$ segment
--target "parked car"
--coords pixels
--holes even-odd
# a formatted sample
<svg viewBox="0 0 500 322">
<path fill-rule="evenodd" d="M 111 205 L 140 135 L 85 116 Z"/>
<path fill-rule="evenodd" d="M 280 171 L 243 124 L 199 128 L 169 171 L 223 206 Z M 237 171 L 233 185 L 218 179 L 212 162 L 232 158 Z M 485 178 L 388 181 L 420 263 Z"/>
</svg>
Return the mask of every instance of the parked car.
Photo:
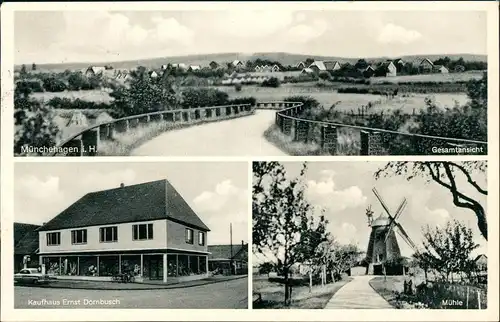
<svg viewBox="0 0 500 322">
<path fill-rule="evenodd" d="M 14 275 L 14 282 L 26 284 L 26 283 L 35 284 L 42 283 L 46 283 L 49 281 L 49 277 L 47 274 L 43 274 L 40 272 L 35 268 L 27 268 L 26 269 L 22 269 L 19 273 L 15 274 Z"/>
</svg>

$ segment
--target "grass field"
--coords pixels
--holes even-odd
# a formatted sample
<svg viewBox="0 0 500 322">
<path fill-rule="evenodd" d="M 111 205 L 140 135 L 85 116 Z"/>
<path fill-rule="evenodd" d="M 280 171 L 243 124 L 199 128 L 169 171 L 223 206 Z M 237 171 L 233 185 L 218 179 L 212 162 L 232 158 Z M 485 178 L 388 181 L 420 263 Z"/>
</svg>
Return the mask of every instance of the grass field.
<svg viewBox="0 0 500 322">
<path fill-rule="evenodd" d="M 484 73 L 481 71 L 472 71 L 470 72 L 459 73 L 437 74 L 408 75 L 401 76 L 389 77 L 375 77 L 371 78 L 371 84 L 378 84 L 386 82 L 394 83 L 409 82 L 449 82 L 468 81 L 474 79 L 480 79 Z"/>
<path fill-rule="evenodd" d="M 76 99 L 78 98 L 82 100 L 95 102 L 98 103 L 109 103 L 114 99 L 109 96 L 109 91 L 105 90 L 90 90 L 86 91 L 75 91 L 53 92 L 33 93 L 29 96 L 39 100 L 47 101 L 55 97 L 63 98 Z"/>
<path fill-rule="evenodd" d="M 269 282 L 267 276 L 254 275 L 253 280 L 253 291 L 261 294 L 262 300 L 260 303 L 254 304 L 253 309 L 323 309 L 336 292 L 343 286 L 348 283 L 351 279 L 347 278 L 332 284 L 327 284 L 324 286 L 314 285 L 311 292 L 309 292 L 309 286 L 301 286 L 293 287 L 292 290 L 291 305 L 288 307 L 284 306 L 284 285 L 282 284 Z"/>
<path fill-rule="evenodd" d="M 362 106 L 366 105 L 370 102 L 377 103 L 373 110 L 378 112 L 384 110 L 402 109 L 406 113 L 411 113 L 413 109 L 418 110 L 425 107 L 425 98 L 428 97 L 435 101 L 438 106 L 445 107 L 453 107 L 456 101 L 461 105 L 465 104 L 468 99 L 466 93 L 446 93 L 424 94 L 408 94 L 391 99 L 387 99 L 381 95 L 338 93 L 330 89 L 326 89 L 309 87 L 285 86 L 277 88 L 268 88 L 252 86 L 244 86 L 241 92 L 236 92 L 234 87 L 217 87 L 229 94 L 230 98 L 235 98 L 253 96 L 259 101 L 279 101 L 291 96 L 301 95 L 313 97 L 325 108 L 330 108 L 332 104 L 336 104 L 336 110 L 348 112 L 352 110 L 356 110 Z"/>
</svg>

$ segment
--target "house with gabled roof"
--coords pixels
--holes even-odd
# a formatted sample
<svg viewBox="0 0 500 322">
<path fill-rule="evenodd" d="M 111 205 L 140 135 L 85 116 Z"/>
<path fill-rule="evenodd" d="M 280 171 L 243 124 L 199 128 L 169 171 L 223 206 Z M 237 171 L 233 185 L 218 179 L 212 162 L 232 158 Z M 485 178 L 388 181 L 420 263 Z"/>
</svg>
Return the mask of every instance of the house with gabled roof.
<svg viewBox="0 0 500 322">
<path fill-rule="evenodd" d="M 341 68 L 341 66 L 339 62 L 337 61 L 326 61 L 325 60 L 324 65 L 326 69 L 326 70 L 331 71 L 337 70 Z"/>
<path fill-rule="evenodd" d="M 301 61 L 297 63 L 294 67 L 298 69 L 302 69 L 306 68 L 306 64 L 303 62 Z"/>
<path fill-rule="evenodd" d="M 106 70 L 107 69 L 103 66 L 89 66 L 85 71 L 85 76 L 89 77 L 103 75 Z"/>
<path fill-rule="evenodd" d="M 332 71 L 337 70 L 341 68 L 340 63 L 337 61 L 314 61 L 309 67 L 317 72 L 326 71 Z"/>
<path fill-rule="evenodd" d="M 430 59 L 426 58 L 420 62 L 420 63 L 418 67 L 420 73 L 432 73 L 434 69 L 434 64 Z"/>
<path fill-rule="evenodd" d="M 13 236 L 14 238 L 14 273 L 26 267 L 38 267 L 38 257 L 39 245 L 38 230 L 41 225 L 14 222 Z"/>
<path fill-rule="evenodd" d="M 239 60 L 235 60 L 232 62 L 232 66 L 235 67 L 243 67 L 243 62 Z"/>
<path fill-rule="evenodd" d="M 76 201 L 39 229 L 40 261 L 45 272 L 58 278 L 105 280 L 111 280 L 114 275 L 127 273 L 135 276 L 136 281 L 147 280 L 161 280 L 165 282 L 176 282 L 204 278 L 208 276 L 208 262 L 207 235 L 210 230 L 196 213 L 170 183 L 166 179 L 127 186 L 123 184 L 116 188 L 88 193 Z"/>
<path fill-rule="evenodd" d="M 199 65 L 190 65 L 188 69 L 190 71 L 196 71 L 201 70 L 201 66 Z"/>
<path fill-rule="evenodd" d="M 233 245 L 229 244 L 217 245 L 208 245 L 208 251 L 210 252 L 209 259 L 209 271 L 213 272 L 217 271 L 222 274 L 226 275 L 239 274 L 248 274 L 248 245 L 242 241 L 241 244 L 237 244 Z"/>
<path fill-rule="evenodd" d="M 397 69 L 393 62 L 389 60 L 377 64 L 379 65 L 376 67 L 375 74 L 378 76 L 390 77 L 398 75 L 397 74 Z"/>
<path fill-rule="evenodd" d="M 438 73 L 446 74 L 450 72 L 449 71 L 444 65 L 434 65 L 433 72 Z"/>
</svg>

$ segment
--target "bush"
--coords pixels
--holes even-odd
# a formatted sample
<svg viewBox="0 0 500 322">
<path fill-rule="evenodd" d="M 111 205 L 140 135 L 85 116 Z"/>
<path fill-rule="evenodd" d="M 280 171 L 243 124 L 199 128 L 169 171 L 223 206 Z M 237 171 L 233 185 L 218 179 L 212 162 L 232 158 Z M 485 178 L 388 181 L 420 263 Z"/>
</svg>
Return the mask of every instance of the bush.
<svg viewBox="0 0 500 322">
<path fill-rule="evenodd" d="M 26 88 L 23 90 L 27 90 L 31 93 L 32 92 L 44 92 L 43 85 L 42 87 L 42 82 L 39 80 L 19 80 L 21 81 L 17 82 L 16 87 L 19 87 L 19 90 L 21 90 L 21 88 Z"/>
<path fill-rule="evenodd" d="M 300 96 L 294 96 L 288 97 L 283 100 L 286 102 L 302 102 L 304 105 L 304 109 L 307 110 L 318 108 L 320 104 L 317 100 L 311 97 L 307 96 L 302 96 L 298 95 Z"/>
<path fill-rule="evenodd" d="M 228 105 L 229 98 L 228 94 L 222 91 L 216 89 L 210 88 L 187 88 L 182 94 L 183 99 L 182 106 L 184 108 L 194 108 L 207 106 Z"/>
<path fill-rule="evenodd" d="M 246 104 L 250 104 L 251 106 L 255 106 L 256 104 L 256 99 L 253 97 L 245 97 L 241 98 L 236 98 L 228 101 L 228 105 Z"/>
<path fill-rule="evenodd" d="M 110 109 L 112 105 L 105 103 L 101 103 L 103 102 L 97 103 L 95 102 L 82 100 L 78 98 L 74 100 L 67 98 L 54 97 L 47 102 L 47 106 L 48 105 L 56 109 Z"/>
<path fill-rule="evenodd" d="M 272 77 L 267 80 L 264 81 L 261 86 L 263 87 L 267 87 L 278 88 L 281 84 L 279 79 L 275 77 Z"/>
<path fill-rule="evenodd" d="M 61 80 L 56 78 L 56 77 L 51 76 L 43 80 L 43 86 L 46 91 L 51 92 L 62 92 L 66 90 L 67 88 L 66 84 L 62 81 Z"/>
<path fill-rule="evenodd" d="M 22 150 L 23 147 L 51 147 L 55 146 L 59 130 L 53 121 L 54 114 L 51 108 L 43 105 L 39 102 L 28 97 L 27 92 L 23 95 L 16 87 L 16 92 L 14 100 L 14 121 L 15 125 L 14 150 L 14 155 L 30 155 L 31 153 Z M 44 153 L 34 153 L 41 156 Z"/>
<path fill-rule="evenodd" d="M 242 89 L 242 85 L 240 84 L 235 84 L 235 90 L 236 92 L 240 92 Z"/>
</svg>

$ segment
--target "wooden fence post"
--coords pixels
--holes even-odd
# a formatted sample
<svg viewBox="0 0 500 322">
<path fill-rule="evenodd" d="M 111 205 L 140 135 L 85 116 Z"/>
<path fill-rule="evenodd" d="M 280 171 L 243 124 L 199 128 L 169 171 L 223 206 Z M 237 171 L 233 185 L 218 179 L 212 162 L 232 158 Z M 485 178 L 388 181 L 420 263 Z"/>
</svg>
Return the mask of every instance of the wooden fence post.
<svg viewBox="0 0 500 322">
<path fill-rule="evenodd" d="M 481 297 L 480 292 L 481 291 L 477 290 L 477 295 L 478 305 L 478 309 L 481 309 Z"/>
<path fill-rule="evenodd" d="M 470 308 L 469 307 L 469 288 L 467 285 L 466 292 L 467 292 L 466 297 L 466 309 Z"/>
</svg>

